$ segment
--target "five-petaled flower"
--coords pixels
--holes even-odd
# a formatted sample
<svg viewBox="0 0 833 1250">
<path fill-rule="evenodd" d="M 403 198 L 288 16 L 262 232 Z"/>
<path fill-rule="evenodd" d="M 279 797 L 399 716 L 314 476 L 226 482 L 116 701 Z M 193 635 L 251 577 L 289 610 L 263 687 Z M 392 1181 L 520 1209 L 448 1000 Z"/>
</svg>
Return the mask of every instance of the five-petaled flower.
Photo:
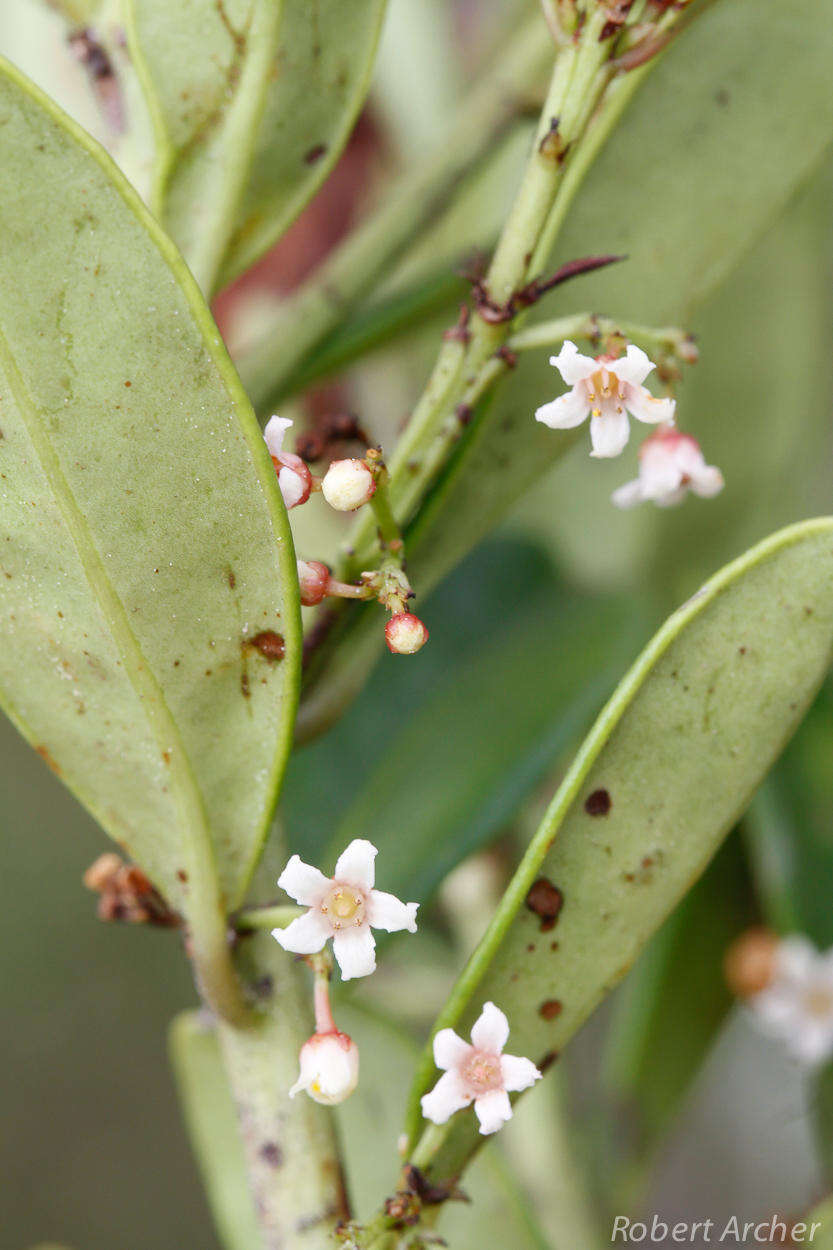
<svg viewBox="0 0 833 1250">
<path fill-rule="evenodd" d="M 450 1028 L 442 1029 L 435 1035 L 433 1048 L 436 1065 L 446 1070 L 432 1090 L 421 1098 L 423 1115 L 437 1124 L 445 1123 L 455 1112 L 473 1103 L 482 1134 L 493 1134 L 513 1115 L 508 1093 L 528 1089 L 543 1075 L 529 1059 L 501 1054 L 510 1034 L 506 1015 L 491 1002 L 486 1002 L 480 1016 L 471 1030 L 471 1044 L 467 1043 Z"/>
<path fill-rule="evenodd" d="M 329 938 L 333 937 L 333 951 L 344 980 L 371 974 L 375 969 L 375 940 L 370 929 L 377 928 L 392 932 L 406 929 L 416 933 L 417 903 L 403 903 L 393 895 L 374 889 L 374 861 L 378 850 L 366 839 L 353 840 L 338 859 L 333 878 L 327 878 L 316 868 L 304 863 L 297 855 L 293 855 L 277 882 L 298 903 L 309 908 L 306 914 L 294 920 L 285 928 L 275 928 L 272 934 L 285 950 L 299 954 L 312 954 L 321 950 Z"/>
<path fill-rule="evenodd" d="M 303 503 L 309 498 L 312 486 L 311 475 L 307 466 L 301 458 L 293 453 L 283 451 L 283 441 L 287 431 L 293 424 L 292 420 L 273 415 L 264 429 L 264 438 L 278 477 L 278 482 L 286 508 L 290 509 Z"/>
<path fill-rule="evenodd" d="M 697 440 L 671 426 L 662 426 L 645 440 L 639 450 L 639 478 L 625 484 L 613 493 L 612 502 L 622 508 L 628 508 L 644 501 L 651 501 L 662 507 L 672 506 L 681 502 L 689 490 L 700 497 L 712 497 L 722 490 L 725 481 L 719 469 L 707 464 Z"/>
<path fill-rule="evenodd" d="M 640 348 L 630 344 L 624 357 L 601 356 L 593 358 L 580 354 L 575 344 L 567 339 L 558 355 L 550 357 L 550 363 L 559 370 L 565 383 L 573 389 L 553 401 L 538 408 L 534 418 L 551 428 L 566 429 L 578 426 L 590 415 L 591 455 L 595 457 L 615 457 L 621 453 L 629 438 L 628 412 L 643 423 L 672 422 L 674 417 L 675 401 L 669 398 L 655 398 L 642 384 L 655 365 Z"/>
<path fill-rule="evenodd" d="M 782 1041 L 795 1058 L 807 1065 L 817 1065 L 833 1055 L 833 949 L 820 954 L 807 938 L 792 936 L 780 941 L 775 950 L 773 973 L 768 985 L 747 1000 L 756 1020 L 763 1030 Z"/>
</svg>

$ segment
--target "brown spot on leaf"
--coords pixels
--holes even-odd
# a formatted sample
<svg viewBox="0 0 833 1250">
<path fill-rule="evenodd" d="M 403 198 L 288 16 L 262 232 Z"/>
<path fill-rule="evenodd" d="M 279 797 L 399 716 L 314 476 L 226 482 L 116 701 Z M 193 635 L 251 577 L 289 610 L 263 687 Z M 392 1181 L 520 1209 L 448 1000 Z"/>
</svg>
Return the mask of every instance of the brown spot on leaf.
<svg viewBox="0 0 833 1250">
<path fill-rule="evenodd" d="M 227 572 L 227 579 L 230 589 L 235 589 L 236 585 L 236 576 L 233 570 L 230 567 Z"/>
<path fill-rule="evenodd" d="M 531 887 L 526 898 L 526 907 L 541 918 L 541 931 L 545 932 L 554 928 L 564 903 L 564 897 L 562 891 L 546 878 L 541 876 Z"/>
<path fill-rule="evenodd" d="M 322 143 L 314 146 L 306 152 L 303 159 L 306 165 L 314 165 L 327 153 L 327 145 Z"/>
<path fill-rule="evenodd" d="M 62 771 L 59 765 L 45 745 L 39 745 L 35 748 L 37 753 L 57 776 L 62 776 Z"/>
<path fill-rule="evenodd" d="M 277 1143 L 269 1141 L 262 1145 L 259 1152 L 261 1157 L 271 1167 L 277 1169 L 283 1164 L 283 1153 Z"/>
<path fill-rule="evenodd" d="M 178 869 L 176 873 L 177 878 L 181 883 L 185 884 L 188 880 L 188 876 L 187 872 L 183 869 Z"/>
<path fill-rule="evenodd" d="M 556 1062 L 559 1056 L 558 1052 L 553 1050 L 546 1053 L 537 1065 L 539 1071 L 543 1074 Z"/>
<path fill-rule="evenodd" d="M 276 662 L 282 660 L 285 654 L 285 642 L 282 635 L 272 630 L 266 630 L 257 634 L 250 640 L 249 645 L 258 651 L 265 658 L 271 662 Z"/>
<path fill-rule="evenodd" d="M 544 1019 L 549 1021 L 558 1017 L 561 1013 L 563 1008 L 561 1001 L 554 999 L 549 999 L 540 1004 L 538 1011 L 540 1016 Z"/>
<path fill-rule="evenodd" d="M 608 790 L 601 788 L 592 792 L 587 798 L 584 805 L 586 812 L 592 816 L 605 816 L 610 812 L 612 804 L 611 797 Z"/>
</svg>

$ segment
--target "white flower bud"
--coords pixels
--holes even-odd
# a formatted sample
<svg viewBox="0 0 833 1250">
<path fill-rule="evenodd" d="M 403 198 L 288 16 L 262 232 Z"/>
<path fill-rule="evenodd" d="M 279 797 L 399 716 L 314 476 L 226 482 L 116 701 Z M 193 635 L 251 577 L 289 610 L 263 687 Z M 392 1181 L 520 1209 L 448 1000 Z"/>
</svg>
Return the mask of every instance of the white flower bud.
<svg viewBox="0 0 833 1250">
<path fill-rule="evenodd" d="M 301 603 L 305 606 L 314 606 L 320 603 L 327 593 L 330 576 L 330 571 L 322 562 L 298 560 L 297 565 Z"/>
<path fill-rule="evenodd" d="M 306 502 L 311 492 L 312 484 L 311 474 L 305 462 L 295 454 L 283 451 L 282 446 L 287 431 L 293 424 L 291 420 L 273 415 L 264 430 L 264 438 L 274 465 L 285 506 L 288 510 Z"/>
<path fill-rule="evenodd" d="M 324 477 L 321 488 L 325 499 L 330 506 L 339 511 L 353 511 L 369 501 L 375 490 L 375 482 L 372 474 L 364 462 L 357 459 L 347 459 L 332 462 Z"/>
<path fill-rule="evenodd" d="M 335 1105 L 344 1101 L 353 1093 L 358 1083 L 359 1067 L 359 1050 L 349 1035 L 340 1032 L 316 1033 L 302 1046 L 299 1057 L 300 1069 L 299 1078 L 289 1092 L 291 1098 L 302 1089 L 316 1101 L 325 1105 Z"/>
<path fill-rule="evenodd" d="M 385 627 L 385 635 L 387 644 L 390 651 L 397 654 L 414 654 L 428 641 L 429 633 L 423 622 L 416 616 L 410 613 L 404 612 L 392 616 Z"/>
</svg>

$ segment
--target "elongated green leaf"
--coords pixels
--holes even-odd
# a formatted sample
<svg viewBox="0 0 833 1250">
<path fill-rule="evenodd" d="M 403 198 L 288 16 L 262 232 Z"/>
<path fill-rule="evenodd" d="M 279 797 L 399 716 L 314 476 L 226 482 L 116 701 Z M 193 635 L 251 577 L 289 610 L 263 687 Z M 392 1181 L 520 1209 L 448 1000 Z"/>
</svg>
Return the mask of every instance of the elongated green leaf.
<svg viewBox="0 0 833 1250">
<path fill-rule="evenodd" d="M 829 665 L 833 648 L 833 519 L 820 519 L 783 530 L 716 575 L 667 622 L 630 671 L 597 722 L 552 803 L 487 932 L 457 984 L 437 1025 L 470 1025 L 485 1000 L 492 999 L 508 1013 L 512 1030 L 510 1049 L 543 1064 L 557 1053 L 607 992 L 625 975 L 642 946 L 702 871 L 801 718 Z M 457 1174 L 476 1144 L 476 1127 L 470 1114 L 458 1116 L 431 1166 L 436 1175 Z M 418 1077 L 415 1094 L 420 1095 L 436 1075 L 429 1054 Z"/>
<path fill-rule="evenodd" d="M 368 90 L 387 0 L 318 0 L 314 6 L 307 0 L 283 0 L 276 74 L 269 89 L 253 155 L 250 174 L 219 280 L 220 286 L 248 267 L 280 237 L 325 180 L 343 150 Z"/>
<path fill-rule="evenodd" d="M 551 595 L 543 608 L 517 618 L 512 628 L 443 681 L 442 686 L 389 745 L 333 836 L 331 851 L 334 856 L 354 837 L 367 837 L 376 844 L 393 870 L 390 887 L 397 893 L 424 900 L 458 862 L 496 834 L 512 818 L 527 795 L 582 730 L 613 685 L 627 654 L 632 653 L 637 631 L 622 602 L 585 600 L 571 603 L 563 596 Z"/>
<path fill-rule="evenodd" d="M 608 1086 L 615 1097 L 628 1103 L 638 1127 L 642 1154 L 651 1151 L 658 1135 L 671 1121 L 702 1064 L 733 1001 L 723 974 L 723 961 L 728 944 L 754 920 L 750 880 L 739 837 L 731 837 L 700 880 L 650 942 L 627 981 L 607 1044 Z"/>
<path fill-rule="evenodd" d="M 214 1025 L 202 1012 L 186 1011 L 172 1021 L 169 1034 L 169 1051 L 182 1111 L 221 1242 L 226 1250 L 253 1250 L 261 1244 L 234 1106 Z"/>
<path fill-rule="evenodd" d="M 207 310 L 175 250 L 102 151 L 10 65 L 0 64 L 0 232 L 0 547 L 2 632 L 0 698 L 14 721 L 111 834 L 142 864 L 174 904 L 187 910 L 207 885 L 212 854 L 229 905 L 238 901 L 261 845 L 289 742 L 298 670 L 299 624 L 292 544 L 275 477 L 252 413 Z"/>
<path fill-rule="evenodd" d="M 322 0 L 314 6 L 303 0 L 192 0 L 171 6 L 166 0 L 126 0 L 131 51 L 141 78 L 156 131 L 157 161 L 152 206 L 182 250 L 204 291 L 213 291 L 221 269 L 223 283 L 254 261 L 283 232 L 323 181 L 341 151 L 366 93 L 386 0 Z"/>
</svg>

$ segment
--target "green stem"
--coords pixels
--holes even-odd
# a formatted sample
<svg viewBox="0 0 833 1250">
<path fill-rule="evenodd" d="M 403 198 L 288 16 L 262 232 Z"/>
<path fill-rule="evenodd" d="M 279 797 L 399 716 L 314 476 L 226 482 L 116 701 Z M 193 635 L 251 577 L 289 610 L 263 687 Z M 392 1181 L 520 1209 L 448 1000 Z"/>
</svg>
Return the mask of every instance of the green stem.
<svg viewBox="0 0 833 1250">
<path fill-rule="evenodd" d="M 270 930 L 276 927 L 285 927 L 305 912 L 304 908 L 289 904 L 260 907 L 247 909 L 236 914 L 232 920 L 235 929 L 240 932 L 249 932 L 261 930 Z"/>
<path fill-rule="evenodd" d="M 238 359 L 238 368 L 255 408 L 265 413 L 293 387 L 292 379 L 318 345 L 344 319 L 424 228 L 435 221 L 458 186 L 493 150 L 503 131 L 521 115 L 530 84 L 546 67 L 552 53 L 537 17 L 525 25 L 497 66 L 491 67 L 482 84 L 473 91 L 451 131 L 443 137 L 441 148 L 428 164 L 401 177 L 379 211 L 355 231 L 300 290 L 289 299 L 265 327 L 258 342 Z"/>
</svg>

